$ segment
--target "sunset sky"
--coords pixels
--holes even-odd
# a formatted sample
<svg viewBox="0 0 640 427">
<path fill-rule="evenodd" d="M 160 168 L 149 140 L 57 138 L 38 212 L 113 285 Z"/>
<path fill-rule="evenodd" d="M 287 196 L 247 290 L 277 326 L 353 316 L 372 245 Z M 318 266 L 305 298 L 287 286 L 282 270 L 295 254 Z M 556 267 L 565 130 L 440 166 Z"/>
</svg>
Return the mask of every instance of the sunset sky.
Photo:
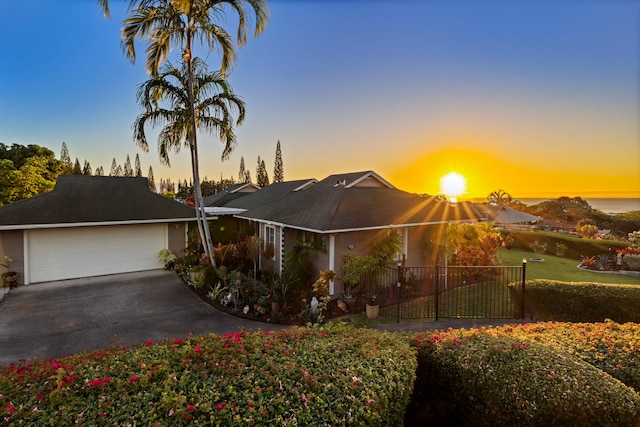
<svg viewBox="0 0 640 427">
<path fill-rule="evenodd" d="M 286 179 L 323 178 L 332 173 L 373 170 L 404 191 L 440 194 L 440 178 L 453 171 L 467 178 L 465 197 L 483 197 L 500 188 L 517 198 L 572 196 L 595 197 L 640 197 L 640 1 L 487 1 L 351 0 L 314 1 L 270 0 L 270 23 L 264 35 L 238 51 L 238 61 L 229 79 L 236 93 L 247 102 L 247 121 L 238 131 L 238 145 L 230 161 L 220 162 L 221 144 L 210 135 L 200 139 L 202 175 L 237 179 L 241 156 L 255 179 L 256 158 L 261 155 L 272 177 L 276 143 L 281 141 Z M 188 150 L 173 156 L 171 169 L 159 164 L 154 138 L 148 154 L 133 144 L 131 126 L 139 112 L 135 99 L 136 87 L 145 80 L 143 44 L 137 44 L 138 62 L 131 65 L 120 49 L 120 29 L 128 1 L 111 0 L 112 18 L 106 21 L 94 0 L 26 0 L 0 2 L 0 143 L 39 144 L 59 153 L 64 140 L 73 159 L 88 160 L 94 170 L 101 165 L 108 175 L 113 157 L 120 164 L 139 153 L 145 175 L 151 164 L 155 178 L 190 179 Z M 219 58 L 215 52 L 206 58 L 212 70 L 219 68 Z M 225 26 L 232 31 L 232 19 Z"/>
</svg>

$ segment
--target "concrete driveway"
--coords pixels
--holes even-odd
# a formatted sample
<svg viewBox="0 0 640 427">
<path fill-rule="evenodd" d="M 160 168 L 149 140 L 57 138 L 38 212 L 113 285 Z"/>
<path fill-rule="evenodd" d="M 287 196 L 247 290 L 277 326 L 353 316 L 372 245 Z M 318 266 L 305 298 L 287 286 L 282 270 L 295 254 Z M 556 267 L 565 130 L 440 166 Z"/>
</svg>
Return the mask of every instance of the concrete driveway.
<svg viewBox="0 0 640 427">
<path fill-rule="evenodd" d="M 135 345 L 147 340 L 157 341 L 164 339 L 211 333 L 221 334 L 241 329 L 252 330 L 279 330 L 286 327 L 247 320 L 228 315 L 213 308 L 188 289 L 174 272 L 159 270 L 30 285 L 12 289 L 0 302 L 0 364 L 8 364 L 22 359 L 59 357 L 84 350 L 88 351 L 107 348 L 112 345 Z"/>
</svg>

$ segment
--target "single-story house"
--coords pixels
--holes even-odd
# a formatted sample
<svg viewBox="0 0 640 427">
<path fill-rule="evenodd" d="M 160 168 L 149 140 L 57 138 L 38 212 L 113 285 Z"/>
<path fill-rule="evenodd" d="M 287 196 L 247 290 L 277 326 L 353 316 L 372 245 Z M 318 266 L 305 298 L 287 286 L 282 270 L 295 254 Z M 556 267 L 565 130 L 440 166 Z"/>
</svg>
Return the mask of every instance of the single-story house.
<svg viewBox="0 0 640 427">
<path fill-rule="evenodd" d="M 507 229 L 520 229 L 525 230 L 532 229 L 536 223 L 542 220 L 542 218 L 513 208 L 508 206 L 490 203 L 483 204 L 477 204 L 476 207 L 482 212 L 485 217 L 485 219 L 494 223 L 496 227 Z"/>
<path fill-rule="evenodd" d="M 50 192 L 0 207 L 0 257 L 8 256 L 12 258 L 11 269 L 19 273 L 19 283 L 27 284 L 50 281 L 147 270 L 161 268 L 158 258 L 158 251 L 167 248 L 178 254 L 186 248 L 188 225 L 196 221 L 195 209 L 151 192 L 146 177 L 120 177 L 64 175 L 58 178 L 54 189 Z"/>
<path fill-rule="evenodd" d="M 274 263 L 282 271 L 285 254 L 299 244 L 314 249 L 314 266 L 317 271 L 330 269 L 338 273 L 335 282 L 330 284 L 330 295 L 339 295 L 345 290 L 341 278 L 344 254 L 366 254 L 373 240 L 386 233 L 399 233 L 402 241 L 402 253 L 398 253 L 398 258 L 404 257 L 407 266 L 419 266 L 433 264 L 429 253 L 434 251 L 434 235 L 441 232 L 447 223 L 459 221 L 477 221 L 480 214 L 467 203 L 454 204 L 436 197 L 427 197 L 399 190 L 374 171 L 360 172 L 332 175 L 320 181 L 313 179 L 275 183 L 233 200 L 207 208 L 208 213 L 216 215 L 231 214 L 237 219 L 257 224 L 258 233 L 265 245 L 273 248 L 272 260 L 260 260 Z"/>
</svg>

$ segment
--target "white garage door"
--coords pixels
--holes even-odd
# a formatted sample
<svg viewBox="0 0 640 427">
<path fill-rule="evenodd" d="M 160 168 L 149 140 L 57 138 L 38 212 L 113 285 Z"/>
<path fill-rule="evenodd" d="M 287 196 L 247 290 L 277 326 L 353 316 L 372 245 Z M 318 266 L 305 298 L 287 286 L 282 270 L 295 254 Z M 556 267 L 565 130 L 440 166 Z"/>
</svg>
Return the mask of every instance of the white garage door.
<svg viewBox="0 0 640 427">
<path fill-rule="evenodd" d="M 167 247 L 167 224 L 150 224 L 140 225 L 81 227 L 35 230 L 29 230 L 27 240 L 29 282 L 31 283 L 148 270 L 160 268 L 157 255 L 160 250 Z"/>
</svg>

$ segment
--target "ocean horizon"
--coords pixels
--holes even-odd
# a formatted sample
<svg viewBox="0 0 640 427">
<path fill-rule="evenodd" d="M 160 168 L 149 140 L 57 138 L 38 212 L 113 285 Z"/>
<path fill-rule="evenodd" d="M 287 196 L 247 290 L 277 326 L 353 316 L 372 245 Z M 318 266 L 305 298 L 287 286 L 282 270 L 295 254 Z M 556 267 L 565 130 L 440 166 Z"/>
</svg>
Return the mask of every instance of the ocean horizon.
<svg viewBox="0 0 640 427">
<path fill-rule="evenodd" d="M 635 197 L 625 198 L 600 198 L 582 197 L 592 208 L 597 209 L 608 214 L 614 214 L 635 211 L 640 211 L 640 198 Z M 541 198 L 518 198 L 514 197 L 513 200 L 518 201 L 526 205 L 534 205 L 549 200 L 558 199 L 553 197 Z M 474 199 L 471 201 L 478 202 L 486 201 L 486 197 L 485 199 Z"/>
</svg>

